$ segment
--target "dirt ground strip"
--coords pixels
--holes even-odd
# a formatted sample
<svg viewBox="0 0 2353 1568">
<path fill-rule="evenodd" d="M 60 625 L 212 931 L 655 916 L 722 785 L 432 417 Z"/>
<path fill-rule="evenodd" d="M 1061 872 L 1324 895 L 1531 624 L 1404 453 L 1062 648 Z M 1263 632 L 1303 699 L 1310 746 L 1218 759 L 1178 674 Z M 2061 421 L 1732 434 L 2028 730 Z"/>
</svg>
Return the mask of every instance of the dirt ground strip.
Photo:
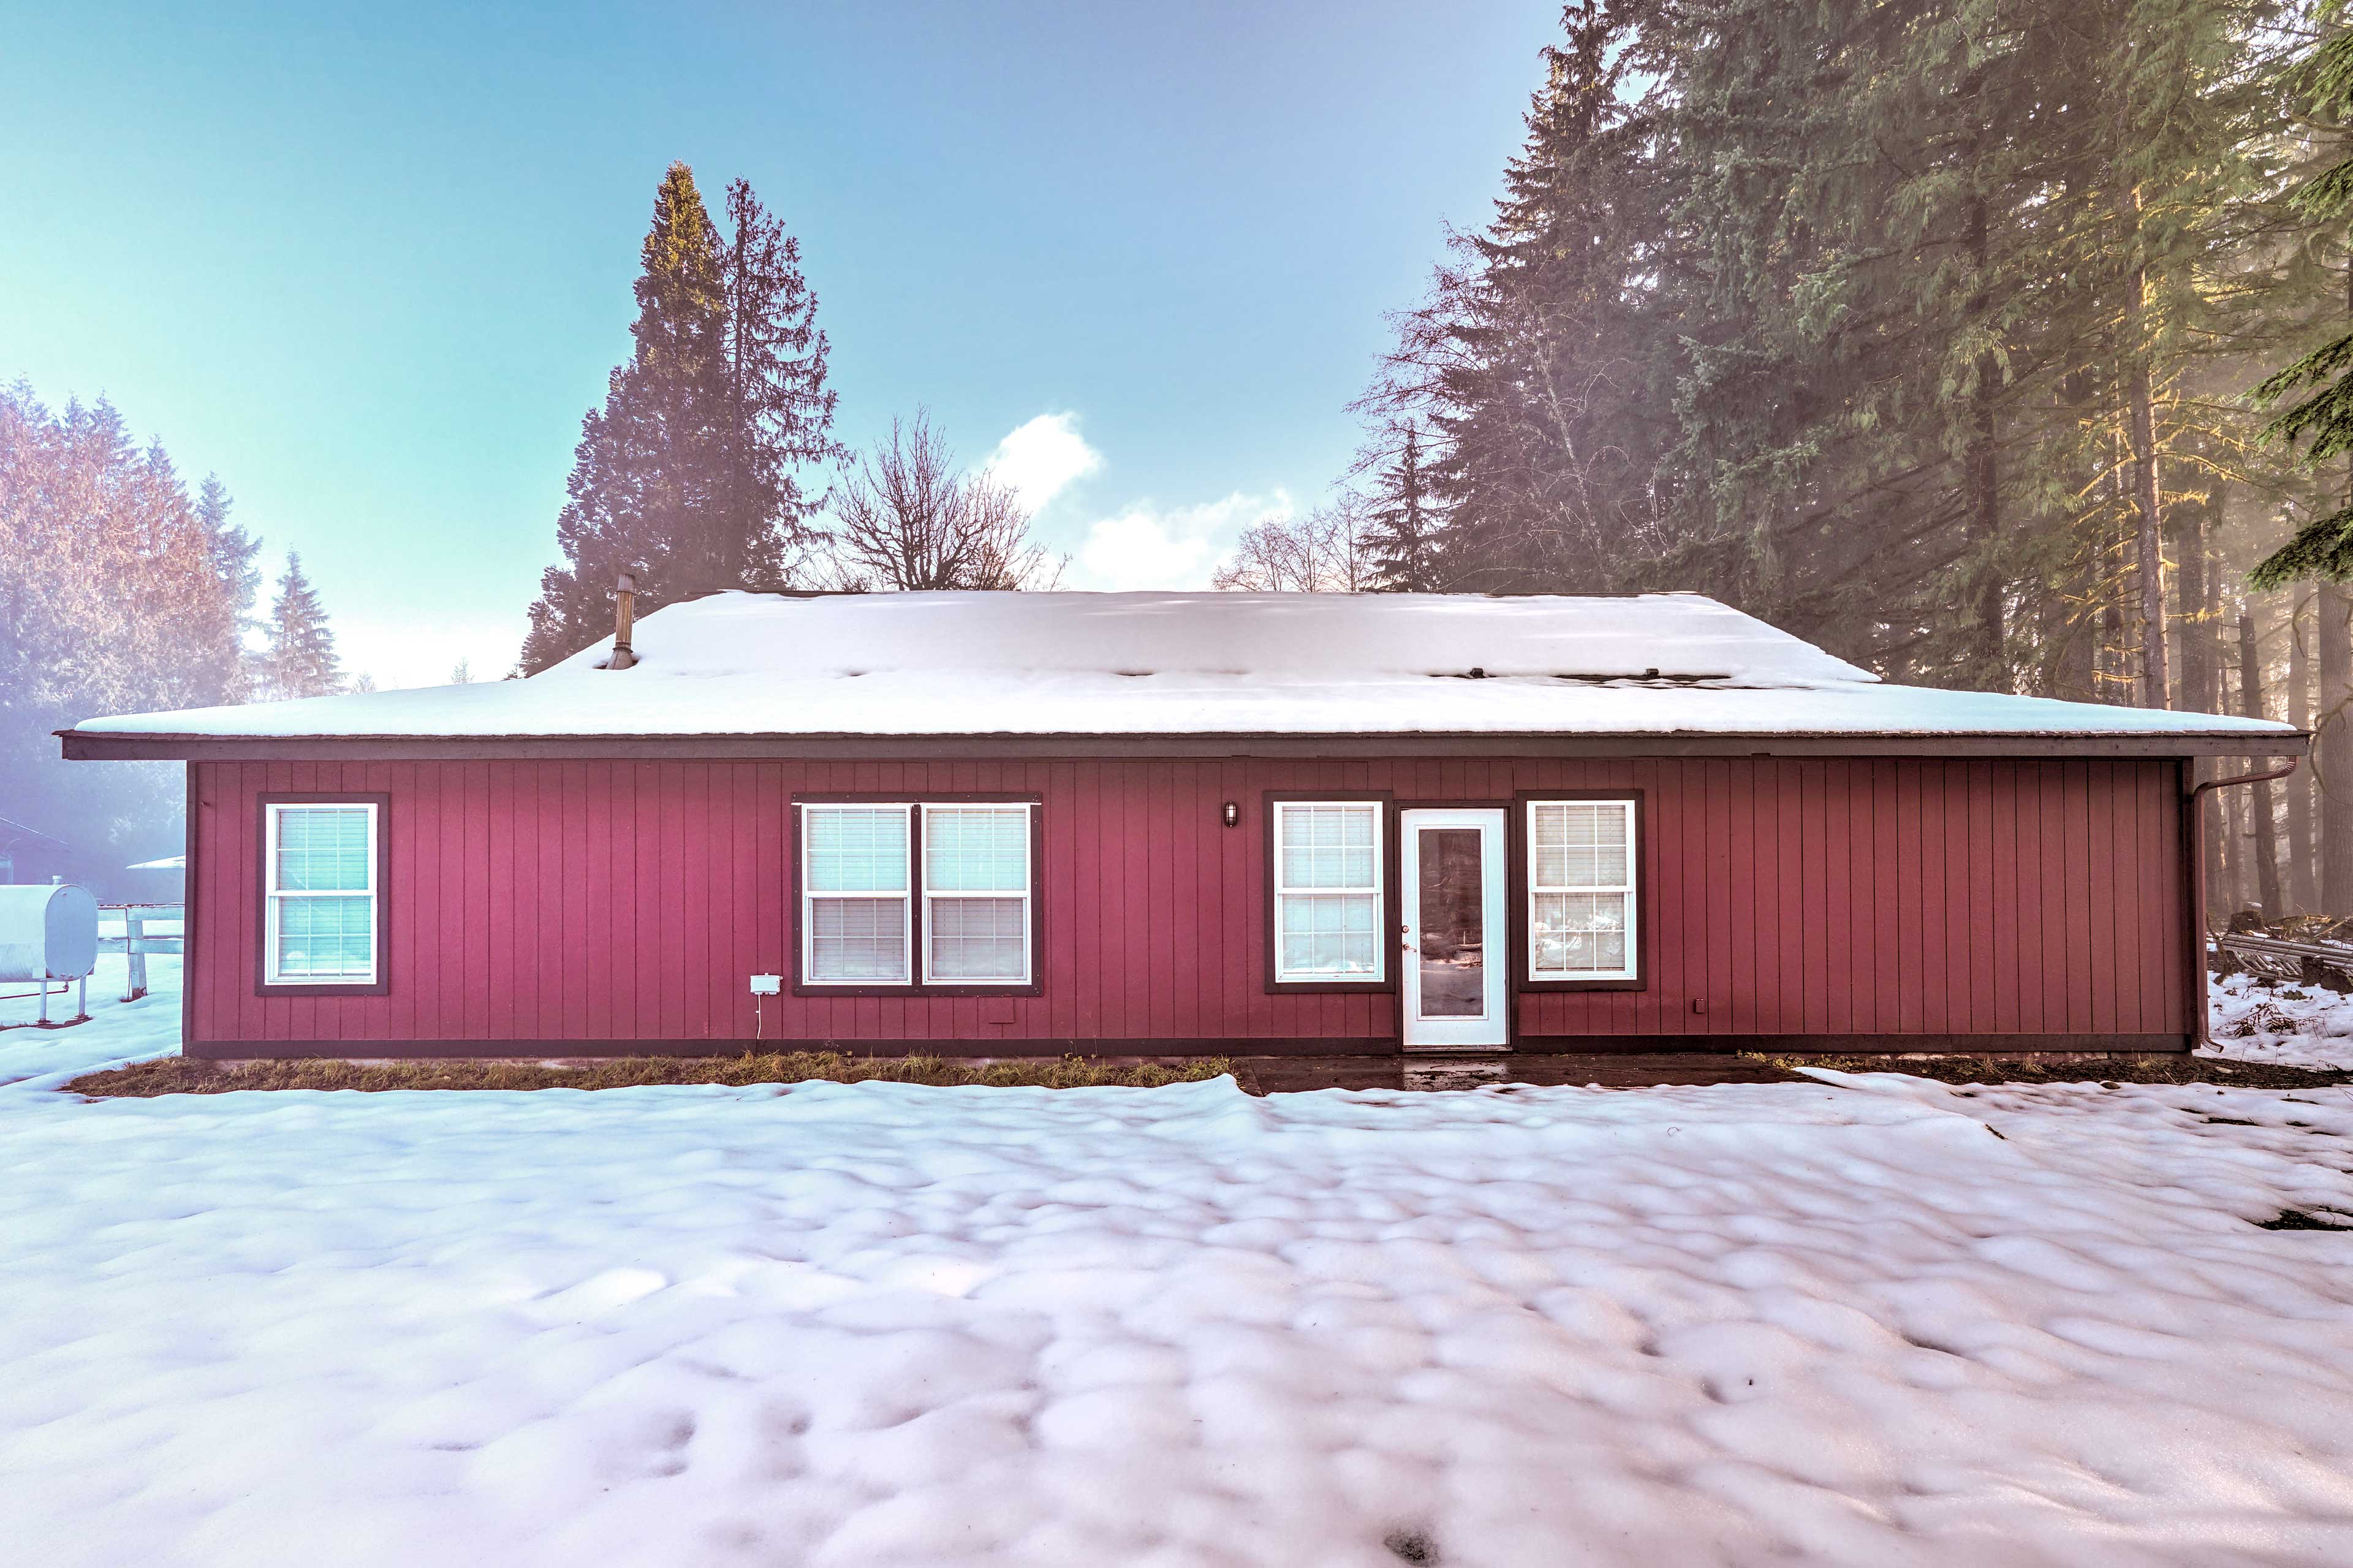
<svg viewBox="0 0 2353 1568">
<path fill-rule="evenodd" d="M 1793 1057 L 1721 1053 L 1531 1053 L 1420 1057 L 1276 1056 L 1188 1060 L 1109 1057 L 988 1060 L 855 1057 L 839 1053 L 799 1052 L 732 1058 L 634 1058 L 606 1062 L 503 1061 L 352 1062 L 330 1059 L 222 1063 L 167 1058 L 84 1076 L 69 1085 L 70 1091 L 102 1098 L 278 1089 L 598 1089 L 653 1085 L 889 1081 L 984 1087 L 1147 1087 L 1232 1075 L 1254 1095 L 1331 1089 L 1444 1090 L 1509 1085 L 1637 1088 L 1791 1081 L 1806 1065 L 1848 1072 L 1898 1072 L 1948 1083 L 2211 1083 L 2238 1088 L 2295 1089 L 2353 1083 L 2353 1070 L 2322 1070 L 2187 1055 L 2049 1062 L 1990 1061 L 1974 1058 Z"/>
</svg>

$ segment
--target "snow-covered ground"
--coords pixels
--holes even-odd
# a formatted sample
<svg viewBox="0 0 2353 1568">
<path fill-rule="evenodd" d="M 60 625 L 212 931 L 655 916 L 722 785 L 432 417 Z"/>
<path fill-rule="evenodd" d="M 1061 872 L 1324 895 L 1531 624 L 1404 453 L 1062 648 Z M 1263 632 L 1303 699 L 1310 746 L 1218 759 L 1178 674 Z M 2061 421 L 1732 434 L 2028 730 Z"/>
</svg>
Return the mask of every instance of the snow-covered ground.
<svg viewBox="0 0 2353 1568">
<path fill-rule="evenodd" d="M 2353 1560 L 2353 1234 L 2259 1229 L 2284 1209 L 2353 1215 L 2353 1093 L 2091 1087 L 1961 1089 L 1893 1076 L 1711 1089 L 1242 1095 L 1227 1081 L 1153 1090 L 966 1090 L 881 1085 L 479 1094 L 276 1094 L 83 1102 L 43 1086 L 71 1066 L 142 1054 L 165 1038 L 176 997 L 119 1005 L 114 984 L 92 1025 L 0 1039 L 0 1559 L 34 1564 L 1174 1564 L 1953 1563 L 2341 1563 Z"/>
<path fill-rule="evenodd" d="M 0 1086 L 31 1079 L 50 1083 L 102 1067 L 176 1052 L 182 1026 L 181 960 L 176 954 L 147 956 L 149 994 L 133 1003 L 122 1003 L 128 961 L 123 955 L 101 953 L 86 989 L 91 1022 L 51 1029 L 29 1026 L 41 1015 L 37 989 L 32 982 L 0 983 Z M 48 1003 L 52 1019 L 71 1017 L 77 1002 L 74 987 L 51 985 Z"/>
<path fill-rule="evenodd" d="M 2242 973 L 2234 973 L 2214 983 L 2210 989 L 2210 1033 L 2213 1042 L 2202 1054 L 2293 1067 L 2353 1068 L 2353 998 L 2323 989 L 2284 983 L 2267 986 Z"/>
</svg>

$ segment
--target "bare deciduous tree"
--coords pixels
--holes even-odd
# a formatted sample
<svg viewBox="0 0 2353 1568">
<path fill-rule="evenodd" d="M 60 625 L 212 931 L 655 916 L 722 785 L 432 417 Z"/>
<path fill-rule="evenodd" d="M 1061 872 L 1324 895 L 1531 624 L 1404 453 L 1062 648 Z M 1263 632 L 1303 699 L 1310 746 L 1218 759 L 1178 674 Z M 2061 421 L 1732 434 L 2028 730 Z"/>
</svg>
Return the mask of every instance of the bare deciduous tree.
<svg viewBox="0 0 2353 1568">
<path fill-rule="evenodd" d="M 1243 532 L 1233 554 L 1212 572 L 1211 584 L 1219 591 L 1351 593 L 1370 591 L 1374 565 L 1365 545 L 1366 501 L 1354 491 L 1344 491 L 1335 501 L 1303 517 L 1276 517 Z"/>
<path fill-rule="evenodd" d="M 891 430 L 843 480 L 830 538 L 836 576 L 843 587 L 898 590 L 1049 590 L 1058 584 L 1067 559 L 1053 555 L 1029 536 L 1029 514 L 1012 488 L 985 471 L 970 474 L 959 470 L 945 442 L 921 409 L 909 423 L 894 419 Z"/>
</svg>

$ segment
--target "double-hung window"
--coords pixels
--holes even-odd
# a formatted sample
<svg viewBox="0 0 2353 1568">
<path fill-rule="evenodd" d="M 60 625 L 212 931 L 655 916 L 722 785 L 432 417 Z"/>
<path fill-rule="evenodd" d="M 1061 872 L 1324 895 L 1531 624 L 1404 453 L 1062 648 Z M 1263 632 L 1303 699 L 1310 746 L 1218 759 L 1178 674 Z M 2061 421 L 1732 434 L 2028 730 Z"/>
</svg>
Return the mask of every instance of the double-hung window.
<svg viewBox="0 0 2353 1568">
<path fill-rule="evenodd" d="M 1630 798 L 1527 801 L 1528 979 L 1535 982 L 1626 981 L 1638 978 L 1637 802 Z"/>
<path fill-rule="evenodd" d="M 802 803 L 802 982 L 811 987 L 1026 987 L 1035 983 L 1035 802 L 909 802 L 892 803 Z"/>
<path fill-rule="evenodd" d="M 904 984 L 910 981 L 909 943 L 912 928 L 909 865 L 912 808 L 905 805 L 804 806 L 803 900 L 804 973 L 812 983 Z"/>
<path fill-rule="evenodd" d="M 1280 984 L 1378 984 L 1384 980 L 1387 943 L 1381 939 L 1384 885 L 1382 804 L 1377 800 L 1278 801 L 1271 803 L 1274 980 Z"/>
<path fill-rule="evenodd" d="M 262 983 L 266 985 L 369 987 L 382 979 L 381 863 L 382 803 L 375 801 L 264 801 L 263 805 L 263 881 Z"/>
<path fill-rule="evenodd" d="M 923 805 L 924 978 L 928 984 L 1025 984 L 1030 977 L 1030 806 L 1025 804 Z"/>
</svg>

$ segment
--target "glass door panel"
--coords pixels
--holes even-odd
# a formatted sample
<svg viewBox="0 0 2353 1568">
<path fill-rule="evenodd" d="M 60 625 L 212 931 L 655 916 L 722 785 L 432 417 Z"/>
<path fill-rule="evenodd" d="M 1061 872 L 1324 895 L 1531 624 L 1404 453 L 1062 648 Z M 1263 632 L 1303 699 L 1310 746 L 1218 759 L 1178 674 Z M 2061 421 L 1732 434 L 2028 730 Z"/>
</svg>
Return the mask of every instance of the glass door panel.
<svg viewBox="0 0 2353 1568">
<path fill-rule="evenodd" d="M 1401 848 L 1404 1043 L 1410 1048 L 1495 1049 L 1507 1044 L 1506 991 L 1503 971 L 1506 926 L 1503 851 L 1505 820 L 1504 808 L 1409 808 L 1400 814 Z"/>
<path fill-rule="evenodd" d="M 1482 832 L 1474 827 L 1434 827 L 1419 829 L 1418 879 L 1420 1015 L 1425 1018 L 1484 1016 L 1485 935 L 1482 893 Z"/>
</svg>

